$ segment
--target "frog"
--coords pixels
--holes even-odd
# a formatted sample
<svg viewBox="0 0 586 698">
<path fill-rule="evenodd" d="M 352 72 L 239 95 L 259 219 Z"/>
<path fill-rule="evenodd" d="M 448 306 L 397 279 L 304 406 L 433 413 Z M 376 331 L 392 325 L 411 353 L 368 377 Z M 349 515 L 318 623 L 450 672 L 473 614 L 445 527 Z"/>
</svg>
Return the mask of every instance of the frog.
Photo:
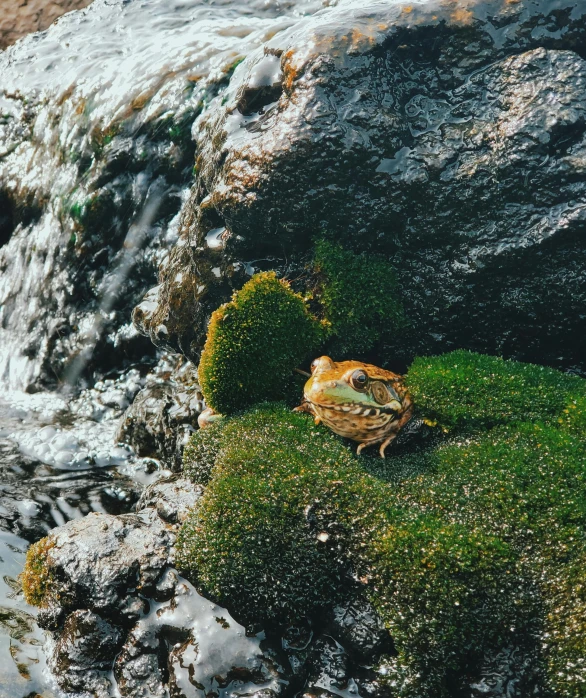
<svg viewBox="0 0 586 698">
<path fill-rule="evenodd" d="M 314 416 L 316 424 L 323 423 L 337 434 L 358 442 L 357 455 L 368 446 L 379 444 L 379 455 L 385 459 L 385 451 L 412 417 L 413 403 L 402 376 L 370 364 L 352 360 L 336 362 L 326 355 L 312 361 L 310 376 L 304 387 L 304 396 L 301 404 L 294 409 L 299 412 L 306 412 Z"/>
</svg>

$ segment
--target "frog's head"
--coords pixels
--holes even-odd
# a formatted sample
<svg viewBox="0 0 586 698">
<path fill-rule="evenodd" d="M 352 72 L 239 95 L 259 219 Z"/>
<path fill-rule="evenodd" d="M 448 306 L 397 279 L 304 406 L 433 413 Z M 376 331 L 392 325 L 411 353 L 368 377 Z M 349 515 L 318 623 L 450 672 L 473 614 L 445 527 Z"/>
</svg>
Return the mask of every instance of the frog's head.
<svg viewBox="0 0 586 698">
<path fill-rule="evenodd" d="M 375 366 L 356 361 L 335 362 L 326 355 L 314 360 L 311 367 L 312 374 L 305 386 L 304 391 L 305 400 L 316 408 L 326 409 L 330 412 L 341 412 L 361 417 L 379 416 L 381 412 L 399 414 L 403 408 L 402 400 L 394 385 L 398 376 Z"/>
</svg>

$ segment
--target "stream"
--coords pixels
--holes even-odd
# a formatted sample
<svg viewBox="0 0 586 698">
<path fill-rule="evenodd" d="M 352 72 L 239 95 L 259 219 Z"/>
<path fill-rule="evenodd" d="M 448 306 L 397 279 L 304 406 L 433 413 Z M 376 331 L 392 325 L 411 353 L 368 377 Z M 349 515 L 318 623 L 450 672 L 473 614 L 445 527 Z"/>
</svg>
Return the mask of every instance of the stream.
<svg viewBox="0 0 586 698">
<path fill-rule="evenodd" d="M 159 263 L 175 240 L 176 215 L 192 179 L 191 122 L 210 85 L 219 83 L 227 69 L 273 35 L 323 5 L 315 0 L 277 2 L 224 0 L 97 0 L 86 9 L 64 16 L 47 31 L 27 37 L 0 54 L 0 452 L 0 697 L 62 696 L 50 679 L 42 650 L 43 633 L 34 622 L 36 610 L 24 603 L 18 580 L 29 544 L 43 537 L 50 529 L 95 511 L 118 514 L 130 511 L 144 486 L 168 472 L 159 460 L 138 457 L 130 446 L 114 442 L 120 417 L 141 388 L 158 357 L 144 345 L 129 359 L 128 347 L 138 341 L 130 323 L 130 309 L 152 284 Z M 130 124 L 131 138 L 155 123 L 137 160 L 152 160 L 128 173 L 111 173 L 112 159 L 102 158 L 91 136 L 124 116 Z M 184 114 L 189 134 L 180 147 L 181 174 L 162 173 L 151 162 L 157 157 L 156 126 L 170 114 Z M 96 229 L 80 231 L 82 195 L 90 196 L 99 178 L 114 181 L 116 221 L 103 222 L 109 232 L 103 240 L 98 220 L 98 244 L 103 252 L 96 251 Z M 66 257 L 71 242 L 85 233 L 94 255 L 91 271 Z M 62 372 L 66 379 L 55 382 L 56 366 L 46 362 L 57 341 L 75 358 Z M 75 298 L 76 273 L 89 280 L 90 289 Z M 135 111 L 148 94 L 149 108 Z"/>
</svg>

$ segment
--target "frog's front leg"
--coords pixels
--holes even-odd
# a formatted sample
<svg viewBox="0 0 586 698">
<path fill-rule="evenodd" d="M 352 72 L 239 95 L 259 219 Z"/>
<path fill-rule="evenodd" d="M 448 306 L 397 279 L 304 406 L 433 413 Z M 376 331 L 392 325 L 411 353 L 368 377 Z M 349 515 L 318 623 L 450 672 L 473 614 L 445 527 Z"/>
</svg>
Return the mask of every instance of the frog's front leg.
<svg viewBox="0 0 586 698">
<path fill-rule="evenodd" d="M 316 425 L 320 424 L 322 420 L 319 416 L 315 411 L 311 403 L 304 399 L 303 399 L 302 403 L 292 411 L 299 412 L 304 412 L 310 414 L 314 417 L 314 421 Z"/>
<path fill-rule="evenodd" d="M 212 408 L 207 407 L 206 409 L 202 411 L 198 417 L 197 421 L 200 428 L 204 428 L 209 426 L 212 424 L 224 419 L 224 415 L 219 414 L 214 412 Z"/>
</svg>

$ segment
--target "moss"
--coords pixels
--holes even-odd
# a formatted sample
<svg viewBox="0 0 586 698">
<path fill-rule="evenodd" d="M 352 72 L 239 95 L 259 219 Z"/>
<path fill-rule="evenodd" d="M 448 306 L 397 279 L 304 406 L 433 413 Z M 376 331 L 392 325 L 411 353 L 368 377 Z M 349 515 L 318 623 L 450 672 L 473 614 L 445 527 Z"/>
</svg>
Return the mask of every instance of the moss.
<svg viewBox="0 0 586 698">
<path fill-rule="evenodd" d="M 206 342 L 199 367 L 200 384 L 207 404 L 219 413 L 229 414 L 266 399 L 276 400 L 285 398 L 294 382 L 292 370 L 315 349 L 320 339 L 320 326 L 309 313 L 301 296 L 293 292 L 286 282 L 279 280 L 272 271 L 255 275 L 242 289 L 234 294 L 232 301 L 222 306 L 212 314 Z"/>
<path fill-rule="evenodd" d="M 49 563 L 50 559 L 50 551 L 53 547 L 54 543 L 50 537 L 45 537 L 36 543 L 30 546 L 27 552 L 26 560 L 24 569 L 21 575 L 21 582 L 25 600 L 31 605 L 41 607 L 48 605 L 48 601 L 53 590 L 54 582 Z"/>
<path fill-rule="evenodd" d="M 329 240 L 321 239 L 316 242 L 314 263 L 315 269 L 323 278 L 318 297 L 332 337 L 330 350 L 338 358 L 356 358 L 367 354 L 383 339 L 401 329 L 405 324 L 396 272 L 385 257 L 374 254 L 356 254 Z"/>
<path fill-rule="evenodd" d="M 586 549 L 584 549 L 568 564 L 560 566 L 550 572 L 547 582 L 549 600 L 545 628 L 545 645 L 547 652 L 547 667 L 551 685 L 558 695 L 581 697 L 585 695 L 586 677 Z"/>
<path fill-rule="evenodd" d="M 581 379 L 546 367 L 510 361 L 462 350 L 458 350 L 441 356 L 419 358 L 414 361 L 407 376 L 407 384 L 420 414 L 447 429 L 460 428 L 489 428 L 502 423 L 533 421 L 548 421 L 560 419 L 571 400 L 586 396 L 585 382 Z M 582 401 L 582 409 L 577 411 L 586 422 L 584 406 Z"/>
<path fill-rule="evenodd" d="M 370 510 L 367 481 L 371 480 L 362 473 L 350 451 L 336 438 L 315 426 L 308 415 L 293 413 L 282 405 L 264 405 L 225 423 L 212 478 L 197 510 L 183 527 L 178 540 L 178 565 L 191 576 L 196 576 L 207 592 L 227 603 L 247 620 L 259 619 L 274 622 L 294 621 L 311 614 L 339 598 L 343 586 L 344 568 L 333 540 L 320 540 L 320 534 L 329 533 L 323 508 L 336 513 L 331 520 L 337 522 L 336 539 L 346 534 L 352 514 L 360 516 L 361 503 Z M 202 442 L 196 438 L 192 443 L 195 450 Z"/>
<path fill-rule="evenodd" d="M 195 483 L 205 486 L 209 481 L 213 467 L 218 456 L 222 441 L 223 431 L 226 424 L 223 420 L 212 423 L 205 428 L 196 431 L 185 448 L 183 455 L 183 469 L 186 475 Z"/>
<path fill-rule="evenodd" d="M 104 188 L 91 194 L 83 201 L 75 201 L 69 204 L 67 208 L 69 214 L 75 223 L 78 232 L 92 233 L 98 230 L 102 230 L 111 225 L 112 219 L 112 215 L 115 210 L 113 198 L 113 193 L 109 190 Z"/>
<path fill-rule="evenodd" d="M 573 395 L 568 400 L 562 412 L 558 418 L 558 422 L 561 428 L 568 431 L 573 434 L 584 437 L 586 434 L 586 395 Z"/>
<path fill-rule="evenodd" d="M 437 696 L 450 671 L 462 671 L 489 646 L 496 646 L 518 611 L 504 594 L 507 576 L 513 579 L 515 556 L 506 543 L 484 532 L 449 522 L 435 512 L 419 513 L 406 506 L 397 489 L 363 471 L 360 461 L 339 438 L 315 424 L 310 417 L 273 404 L 261 406 L 225 422 L 211 479 L 198 508 L 180 530 L 177 547 L 179 568 L 212 595 L 238 613 L 242 620 L 275 623 L 297 622 L 339 601 L 361 579 L 392 633 L 399 652 L 399 670 L 423 677 L 419 684 Z"/>
<path fill-rule="evenodd" d="M 511 627 L 519 622 L 519 613 L 513 599 L 518 587 L 515 552 L 495 536 L 458 524 L 447 523 L 434 515 L 420 512 L 390 525 L 382 535 L 374 541 L 370 565 L 372 581 L 371 599 L 385 620 L 399 655 L 387 668 L 387 681 L 398 689 L 399 695 L 430 696 L 450 695 L 450 675 L 459 677 L 468 672 L 474 674 L 487 651 L 511 644 Z"/>
<path fill-rule="evenodd" d="M 537 664 L 532 679 L 543 694 L 553 691 L 562 698 L 583 698 L 586 651 L 586 446 L 583 428 L 586 381 L 551 370 L 463 352 L 416 361 L 409 381 L 424 410 L 453 433 L 418 450 L 399 450 L 385 462 L 357 456 L 343 441 L 305 415 L 290 412 L 283 406 L 266 404 L 226 420 L 218 431 L 196 434 L 186 452 L 186 472 L 197 482 L 209 481 L 199 508 L 180 530 L 178 561 L 189 577 L 248 621 L 294 622 L 320 611 L 356 589 L 357 579 L 380 613 L 393 638 L 398 655 L 388 659 L 385 669 L 392 695 L 434 698 L 456 694 L 479 673 L 484 657 L 514 647 Z"/>
<path fill-rule="evenodd" d="M 562 696 L 577 698 L 581 695 L 586 668 L 579 660 L 586 648 L 586 595 L 583 587 L 586 540 L 586 447 L 583 440 L 553 426 L 526 423 L 500 426 L 486 433 L 444 444 L 425 455 L 426 471 L 416 477 L 403 481 L 398 490 L 399 496 L 410 509 L 438 516 L 450 525 L 464 526 L 478 534 L 496 537 L 518 556 L 517 571 L 500 578 L 509 581 L 507 595 L 509 607 L 517 607 L 524 622 L 515 621 L 514 644 L 519 645 L 537 638 L 535 651 L 543 653 L 547 683 Z M 407 468 L 407 463 L 395 463 L 396 468 Z M 422 459 L 416 455 L 397 460 Z"/>
</svg>

